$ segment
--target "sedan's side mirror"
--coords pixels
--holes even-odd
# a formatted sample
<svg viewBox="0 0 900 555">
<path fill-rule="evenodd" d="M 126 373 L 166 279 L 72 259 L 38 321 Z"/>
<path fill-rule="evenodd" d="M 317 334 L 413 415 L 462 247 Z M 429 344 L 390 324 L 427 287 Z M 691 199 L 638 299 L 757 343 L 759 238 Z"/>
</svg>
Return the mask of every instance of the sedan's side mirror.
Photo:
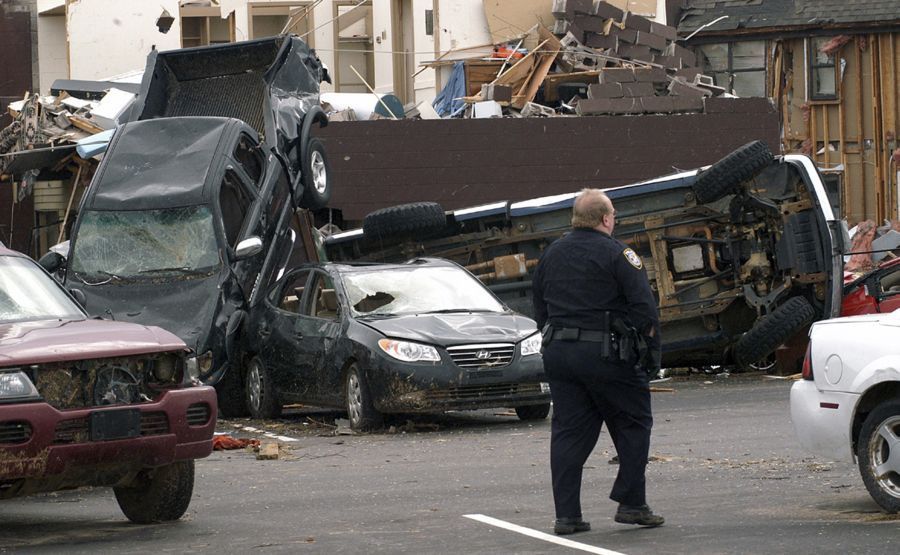
<svg viewBox="0 0 900 555">
<path fill-rule="evenodd" d="M 255 255 L 263 250 L 263 245 L 262 241 L 259 237 L 253 236 L 239 242 L 235 249 L 235 259 L 238 260 L 244 259 Z"/>
<path fill-rule="evenodd" d="M 66 260 L 63 256 L 55 252 L 49 251 L 38 260 L 39 265 L 43 267 L 47 272 L 52 274 L 65 266 Z"/>
</svg>

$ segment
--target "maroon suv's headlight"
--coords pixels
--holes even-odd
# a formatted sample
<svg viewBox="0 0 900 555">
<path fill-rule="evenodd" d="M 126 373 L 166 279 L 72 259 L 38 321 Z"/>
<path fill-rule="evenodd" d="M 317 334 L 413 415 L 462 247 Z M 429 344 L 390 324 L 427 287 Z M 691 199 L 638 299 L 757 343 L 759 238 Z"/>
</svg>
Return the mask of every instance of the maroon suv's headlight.
<svg viewBox="0 0 900 555">
<path fill-rule="evenodd" d="M 39 400 L 41 397 L 36 388 L 25 372 L 15 369 L 8 370 L 0 370 L 0 403 L 16 401 L 17 402 Z"/>
</svg>

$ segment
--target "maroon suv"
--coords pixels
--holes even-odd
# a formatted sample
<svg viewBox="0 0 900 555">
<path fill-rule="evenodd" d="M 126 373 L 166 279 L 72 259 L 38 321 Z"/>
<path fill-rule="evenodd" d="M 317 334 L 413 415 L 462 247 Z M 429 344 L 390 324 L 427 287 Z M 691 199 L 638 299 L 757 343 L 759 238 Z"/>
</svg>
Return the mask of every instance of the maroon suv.
<svg viewBox="0 0 900 555">
<path fill-rule="evenodd" d="M 215 393 L 212 387 L 196 386 L 186 363 L 187 347 L 177 336 L 158 328 L 89 318 L 73 297 L 31 259 L 0 246 L 0 499 L 83 486 L 112 486 L 121 509 L 130 520 L 141 523 L 177 520 L 185 513 L 193 493 L 194 460 L 211 454 L 217 407 Z"/>
</svg>

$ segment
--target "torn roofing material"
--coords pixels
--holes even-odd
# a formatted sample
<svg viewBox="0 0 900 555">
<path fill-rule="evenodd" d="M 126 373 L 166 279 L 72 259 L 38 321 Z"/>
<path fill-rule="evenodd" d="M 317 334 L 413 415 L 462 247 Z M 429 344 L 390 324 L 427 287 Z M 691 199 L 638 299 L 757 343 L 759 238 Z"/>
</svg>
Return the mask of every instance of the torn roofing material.
<svg viewBox="0 0 900 555">
<path fill-rule="evenodd" d="M 120 126 L 113 139 L 113 146 L 116 150 L 116 164 L 102 163 L 95 180 L 97 185 L 90 188 L 86 206 L 100 210 L 120 210 L 123 201 L 128 200 L 130 207 L 149 209 L 194 205 L 206 202 L 206 185 L 219 143 L 229 127 L 243 124 L 234 119 L 181 117 L 134 122 Z M 136 206 L 135 199 L 145 199 L 146 206 Z"/>
<path fill-rule="evenodd" d="M 884 24 L 888 22 L 900 22 L 900 3 L 896 0 L 855 0 L 851 2 L 844 0 L 687 0 L 678 27 L 679 34 L 686 35 L 723 16 L 729 16 L 702 29 L 703 34 L 744 29 L 764 29 L 776 27 L 803 27 L 842 26 L 862 24 Z"/>
</svg>

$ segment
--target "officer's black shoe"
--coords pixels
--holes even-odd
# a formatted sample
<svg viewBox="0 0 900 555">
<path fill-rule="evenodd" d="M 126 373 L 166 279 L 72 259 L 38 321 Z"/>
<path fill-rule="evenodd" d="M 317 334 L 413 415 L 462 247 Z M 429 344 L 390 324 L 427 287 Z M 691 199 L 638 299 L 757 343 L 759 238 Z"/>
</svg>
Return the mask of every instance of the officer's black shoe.
<svg viewBox="0 0 900 555">
<path fill-rule="evenodd" d="M 616 514 L 614 518 L 615 522 L 626 524 L 633 524 L 650 527 L 654 527 L 662 525 L 665 521 L 663 517 L 653 513 L 649 506 L 645 504 L 640 506 L 632 506 L 620 504 Z"/>
<path fill-rule="evenodd" d="M 557 518 L 554 525 L 554 532 L 558 535 L 567 535 L 579 532 L 589 531 L 591 528 L 590 523 L 585 521 L 580 517 Z"/>
</svg>

